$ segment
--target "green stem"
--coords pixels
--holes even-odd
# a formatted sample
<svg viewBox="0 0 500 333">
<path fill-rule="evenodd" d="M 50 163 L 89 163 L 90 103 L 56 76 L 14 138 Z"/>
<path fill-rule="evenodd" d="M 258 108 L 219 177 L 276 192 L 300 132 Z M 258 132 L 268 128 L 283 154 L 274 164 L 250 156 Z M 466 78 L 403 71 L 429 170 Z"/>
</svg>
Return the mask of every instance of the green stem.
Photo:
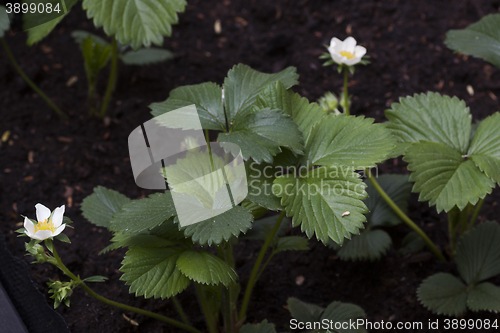
<svg viewBox="0 0 500 333">
<path fill-rule="evenodd" d="M 106 91 L 103 103 L 101 109 L 100 116 L 101 118 L 106 115 L 108 106 L 111 99 L 112 94 L 115 88 L 118 74 L 118 48 L 116 39 L 113 35 L 112 41 L 111 54 L 111 68 Z"/>
<path fill-rule="evenodd" d="M 485 198 L 481 199 L 480 200 L 476 206 L 472 217 L 470 221 L 470 223 L 467 229 L 468 230 L 472 229 L 472 228 L 476 222 L 482 208 L 485 201 L 486 195 Z"/>
<path fill-rule="evenodd" d="M 16 61 L 5 39 L 1 37 L 0 39 L 10 61 L 12 65 L 18 73 L 35 92 L 62 118 L 67 120 L 68 118 L 52 101 L 52 100 L 41 91 L 35 83 L 31 81 L 28 77 L 22 70 Z"/>
<path fill-rule="evenodd" d="M 418 227 L 397 205 L 387 194 L 382 188 L 376 180 L 371 173 L 371 172 L 368 168 L 366 173 L 368 178 L 376 190 L 380 195 L 397 215 L 414 231 L 422 238 L 429 248 L 436 256 L 439 260 L 446 261 L 445 257 L 443 255 L 437 248 L 435 245 L 425 233 L 425 232 Z"/>
<path fill-rule="evenodd" d="M 198 295 L 201 307 L 205 317 L 207 324 L 210 333 L 218 333 L 218 330 L 212 313 L 207 301 L 205 293 L 202 287 L 199 283 L 195 283 L 195 285 Z"/>
<path fill-rule="evenodd" d="M 140 314 L 165 322 L 169 324 L 193 333 L 202 333 L 193 327 L 167 317 L 148 311 L 130 306 L 110 300 L 101 296 L 88 287 L 80 278 L 76 276 L 64 265 L 51 241 L 49 241 L 52 245 L 53 253 L 57 263 L 57 267 L 63 271 L 66 275 L 76 282 L 81 287 L 91 296 L 100 301 L 104 303 L 121 309 L 127 311 L 134 312 Z"/>
<path fill-rule="evenodd" d="M 344 75 L 344 92 L 343 90 L 344 98 L 344 112 L 346 116 L 349 116 L 350 114 L 349 109 L 348 90 L 348 67 L 344 65 L 343 67 Z"/>
<path fill-rule="evenodd" d="M 178 312 L 185 324 L 190 325 L 191 325 L 190 321 L 189 320 L 182 307 L 182 306 L 176 298 L 174 295 L 172 298 L 171 298 Z"/>
<path fill-rule="evenodd" d="M 267 259 L 260 270 L 260 271 L 256 279 L 257 281 L 261 278 L 260 277 L 269 263 L 276 253 L 274 251 Z"/>
<path fill-rule="evenodd" d="M 279 216 L 273 228 L 265 241 L 264 245 L 261 249 L 253 268 L 246 288 L 242 304 L 239 315 L 239 319 L 241 320 L 245 318 L 251 296 L 252 290 L 256 282 L 260 267 L 269 246 L 278 230 L 285 215 L 285 211 L 282 211 Z"/>
<path fill-rule="evenodd" d="M 448 228 L 449 232 L 450 244 L 451 255 L 453 256 L 455 250 L 456 242 L 456 233 L 458 226 L 460 223 L 462 212 L 455 206 L 452 210 L 448 212 Z"/>
<path fill-rule="evenodd" d="M 467 229 L 468 216 L 470 215 L 470 211 L 471 207 L 469 203 L 460 214 L 460 236 L 464 235 L 463 234 Z"/>
</svg>

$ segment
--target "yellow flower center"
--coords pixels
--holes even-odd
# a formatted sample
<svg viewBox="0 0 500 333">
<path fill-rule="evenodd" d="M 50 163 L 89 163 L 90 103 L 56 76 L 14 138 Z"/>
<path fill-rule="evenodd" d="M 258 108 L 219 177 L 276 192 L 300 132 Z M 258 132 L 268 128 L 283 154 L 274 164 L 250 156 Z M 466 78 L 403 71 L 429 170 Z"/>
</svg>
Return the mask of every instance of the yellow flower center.
<svg viewBox="0 0 500 333">
<path fill-rule="evenodd" d="M 342 51 L 341 50 L 340 55 L 344 56 L 348 59 L 352 59 L 356 57 L 355 56 L 353 53 L 346 51 Z"/>
<path fill-rule="evenodd" d="M 44 230 L 49 230 L 52 232 L 56 231 L 55 230 L 55 227 L 53 223 L 52 224 L 52 219 L 48 220 L 47 219 L 42 222 L 38 222 L 35 226 L 35 234 L 37 231 Z"/>
</svg>

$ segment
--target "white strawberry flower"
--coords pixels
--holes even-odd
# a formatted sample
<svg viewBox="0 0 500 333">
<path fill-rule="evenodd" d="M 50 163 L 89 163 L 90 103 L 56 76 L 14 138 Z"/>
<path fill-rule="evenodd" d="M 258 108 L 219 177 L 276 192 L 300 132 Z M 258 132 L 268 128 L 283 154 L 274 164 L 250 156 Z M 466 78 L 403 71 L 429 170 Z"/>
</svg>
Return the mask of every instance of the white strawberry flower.
<svg viewBox="0 0 500 333">
<path fill-rule="evenodd" d="M 39 203 L 35 205 L 36 210 L 36 214 L 38 223 L 36 225 L 29 219 L 25 216 L 24 225 L 26 235 L 33 239 L 40 240 L 44 240 L 59 235 L 65 228 L 66 224 L 63 224 L 63 217 L 65 210 L 65 206 L 63 205 L 55 209 L 53 213 L 45 206 Z"/>
<path fill-rule="evenodd" d="M 357 42 L 353 37 L 349 37 L 342 41 L 335 37 L 332 39 L 328 50 L 332 58 L 336 63 L 340 65 L 344 64 L 350 66 L 354 65 L 360 62 L 362 58 L 366 53 L 366 48 L 362 46 L 356 46 Z"/>
</svg>

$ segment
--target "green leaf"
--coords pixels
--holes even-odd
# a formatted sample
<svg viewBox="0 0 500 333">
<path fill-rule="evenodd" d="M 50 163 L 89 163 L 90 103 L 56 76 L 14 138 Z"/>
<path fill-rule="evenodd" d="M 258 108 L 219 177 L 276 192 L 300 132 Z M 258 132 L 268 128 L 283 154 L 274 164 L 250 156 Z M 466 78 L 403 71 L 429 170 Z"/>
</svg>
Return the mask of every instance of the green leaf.
<svg viewBox="0 0 500 333">
<path fill-rule="evenodd" d="M 97 226 L 108 227 L 113 215 L 124 205 L 130 202 L 130 199 L 118 192 L 113 190 L 107 189 L 101 186 L 99 186 L 94 188 L 93 194 L 86 197 L 81 204 L 82 215 L 89 221 Z"/>
<path fill-rule="evenodd" d="M 3 38 L 4 36 L 4 32 L 8 31 L 10 28 L 10 20 L 5 7 L 0 5 L 0 38 Z"/>
<path fill-rule="evenodd" d="M 301 225 L 301 229 L 310 238 L 314 235 L 326 245 L 330 237 L 337 243 L 342 244 L 345 238 L 350 238 L 352 234 L 359 234 L 359 229 L 363 228 L 363 224 L 366 220 L 364 215 L 368 210 L 362 201 L 367 195 L 365 191 L 366 185 L 359 179 L 359 175 L 349 168 L 344 166 L 322 167 L 310 170 L 304 175 L 296 176 L 292 174 L 284 175 L 275 179 L 273 186 L 273 192 L 280 198 L 288 216 L 293 216 L 292 222 L 294 227 Z"/>
<path fill-rule="evenodd" d="M 390 110 L 386 110 L 386 117 L 390 120 L 387 126 L 393 133 L 399 142 L 409 143 L 418 142 L 421 140 L 430 141 L 443 144 L 453 148 L 458 151 L 461 155 L 465 155 L 469 144 L 469 140 L 471 129 L 471 117 L 470 112 L 464 101 L 460 100 L 456 97 L 442 96 L 437 93 L 429 92 L 426 94 L 418 94 L 399 99 L 399 103 L 393 103 Z"/>
<path fill-rule="evenodd" d="M 94 20 L 94 25 L 98 28 L 102 26 L 105 32 L 108 36 L 115 35 L 116 39 L 123 45 L 130 44 L 134 50 L 138 50 L 141 46 L 150 47 L 152 43 L 162 47 L 164 36 L 172 35 L 172 24 L 178 24 L 178 17 L 177 13 L 185 10 L 186 4 L 186 0 L 167 0 L 163 1 L 149 0 L 137 0 L 133 1 L 121 0 L 83 0 L 82 6 L 87 12 L 87 17 Z"/>
<path fill-rule="evenodd" d="M 463 235 L 458 245 L 455 258 L 459 272 L 463 279 L 469 284 L 475 284 L 494 276 L 500 273 L 500 226 L 494 222 L 486 222 L 480 224 L 472 230 Z"/>
<path fill-rule="evenodd" d="M 173 59 L 174 57 L 173 53 L 168 50 L 152 48 L 148 48 L 146 49 L 140 49 L 137 51 L 130 51 L 122 55 L 121 59 L 125 64 L 130 65 L 146 65 L 158 63 Z"/>
<path fill-rule="evenodd" d="M 107 280 L 108 280 L 108 278 L 103 276 L 92 276 L 84 279 L 81 281 L 90 282 L 103 282 Z"/>
<path fill-rule="evenodd" d="M 353 236 L 351 240 L 346 241 L 342 247 L 338 250 L 337 254 L 341 259 L 346 261 L 350 260 L 354 261 L 358 260 L 362 261 L 367 260 L 374 261 L 379 259 L 385 254 L 392 244 L 392 241 L 388 233 L 379 229 L 362 231 L 359 235 Z"/>
<path fill-rule="evenodd" d="M 231 282 L 235 282 L 237 278 L 236 272 L 224 261 L 214 255 L 202 250 L 190 250 L 182 253 L 177 260 L 177 266 L 180 271 L 190 279 L 203 284 L 217 285 L 220 283 L 227 287 Z"/>
<path fill-rule="evenodd" d="M 225 212 L 210 219 L 187 226 L 184 230 L 186 237 L 191 237 L 193 241 L 203 246 L 210 246 L 213 244 L 218 245 L 223 241 L 227 241 L 233 236 L 237 237 L 241 232 L 245 232 L 252 226 L 253 216 L 249 210 L 241 206 L 237 206 Z M 176 216 L 175 220 L 177 224 L 179 219 Z"/>
<path fill-rule="evenodd" d="M 222 101 L 222 90 L 220 86 L 215 83 L 208 82 L 200 84 L 185 86 L 177 88 L 171 91 L 167 100 L 160 103 L 154 103 L 149 106 L 152 111 L 151 114 L 154 116 L 158 116 L 167 112 L 171 111 L 194 104 L 196 105 L 202 128 L 205 129 L 219 130 L 226 131 L 226 121 Z"/>
<path fill-rule="evenodd" d="M 398 251 L 404 255 L 421 251 L 426 246 L 425 242 L 420 235 L 419 235 L 415 232 L 412 231 L 405 236 L 402 241 L 402 247 Z"/>
<path fill-rule="evenodd" d="M 248 193 L 246 199 L 270 210 L 278 211 L 282 209 L 280 199 L 272 193 L 272 184 L 277 175 L 283 174 L 283 168 L 278 167 L 265 163 L 260 164 L 254 161 L 248 161 L 245 166 L 247 173 Z"/>
<path fill-rule="evenodd" d="M 115 232 L 132 233 L 139 233 L 146 230 L 149 230 L 163 223 L 163 222 L 176 215 L 176 212 L 170 191 L 167 191 L 163 193 L 156 193 L 149 196 L 149 197 L 138 200 L 134 200 L 122 206 L 120 210 L 114 215 L 110 223 L 109 229 Z"/>
<path fill-rule="evenodd" d="M 62 233 L 54 237 L 56 239 L 62 242 L 68 243 L 72 243 L 71 242 L 67 235 Z"/>
<path fill-rule="evenodd" d="M 391 152 L 395 146 L 395 141 L 392 136 L 390 131 L 382 124 L 373 124 L 374 119 L 369 118 L 339 115 L 339 116 L 329 115 L 320 122 L 315 124 L 306 140 L 306 155 L 307 161 L 313 165 L 343 165 L 350 166 L 356 169 L 362 169 L 373 166 L 377 163 L 384 161 Z"/>
<path fill-rule="evenodd" d="M 269 163 L 273 163 L 273 157 L 282 151 L 280 147 L 285 147 L 290 149 L 296 154 L 302 154 L 304 149 L 302 135 L 297 125 L 293 122 L 292 118 L 277 110 L 264 109 L 249 113 L 245 116 L 240 116 L 231 129 L 229 133 L 220 133 L 218 137 L 218 142 L 231 142 L 237 145 L 241 148 L 242 155 L 245 160 L 252 158 L 259 163 L 263 161 Z"/>
<path fill-rule="evenodd" d="M 399 225 L 402 221 L 380 195 L 373 186 L 370 181 L 364 181 L 367 185 L 366 191 L 368 194 L 368 198 L 364 201 L 370 212 L 366 215 L 369 225 L 374 226 L 383 226 L 383 227 Z M 382 188 L 404 213 L 406 213 L 408 209 L 408 202 L 410 197 L 412 185 L 410 183 L 407 175 L 387 174 L 377 178 L 377 181 Z"/>
<path fill-rule="evenodd" d="M 268 212 L 268 209 L 261 206 L 246 199 L 241 203 L 241 206 L 249 210 L 252 214 L 255 220 L 261 217 Z"/>
<path fill-rule="evenodd" d="M 122 263 L 124 265 L 119 269 L 124 273 L 120 279 L 127 282 L 125 284 L 130 286 L 130 293 L 135 293 L 136 296 L 144 296 L 145 298 L 156 297 L 167 298 L 175 295 L 186 289 L 190 282 L 189 278 L 182 274 L 176 265 L 176 261 L 185 249 L 179 247 L 153 248 L 133 247 L 128 250 Z"/>
<path fill-rule="evenodd" d="M 444 210 L 448 213 L 455 205 L 462 211 L 468 203 L 475 205 L 479 200 L 491 192 L 496 184 L 477 168 L 472 160 L 466 160 L 459 152 L 452 148 L 440 143 L 421 141 L 419 143 L 415 143 L 407 149 L 404 161 L 409 162 L 408 169 L 412 171 L 410 178 L 415 184 L 413 188 L 413 192 L 420 193 L 419 201 L 429 201 L 430 206 L 436 205 L 438 213 Z"/>
<path fill-rule="evenodd" d="M 366 314 L 363 309 L 356 305 L 349 303 L 344 303 L 336 301 L 328 305 L 321 316 L 320 321 L 327 320 L 334 323 L 334 328 L 336 323 L 344 323 L 355 322 L 359 319 L 366 318 Z M 366 333 L 367 331 L 362 327 L 357 326 L 356 329 L 343 328 L 334 330 L 340 333 L 354 332 L 359 333 Z"/>
<path fill-rule="evenodd" d="M 276 331 L 273 324 L 269 323 L 268 322 L 267 320 L 263 320 L 261 323 L 257 324 L 247 324 L 243 325 L 240 331 L 242 333 L 276 333 Z"/>
<path fill-rule="evenodd" d="M 482 121 L 477 130 L 471 142 L 468 154 L 469 156 L 480 169 L 490 178 L 500 184 L 500 113 L 496 111 L 496 113 Z"/>
<path fill-rule="evenodd" d="M 309 250 L 308 243 L 308 239 L 301 236 L 285 236 L 287 237 L 282 237 L 278 239 L 278 243 L 275 250 L 276 253 L 287 251 Z"/>
<path fill-rule="evenodd" d="M 475 286 L 469 291 L 468 295 L 467 304 L 468 308 L 474 311 L 493 311 L 497 312 L 500 311 L 500 287 L 494 285 L 488 282 L 484 282 Z"/>
<path fill-rule="evenodd" d="M 449 30 L 446 35 L 445 44 L 451 49 L 457 52 L 480 58 L 491 63 L 500 69 L 500 14 L 492 14 L 483 17 L 477 22 L 468 26 L 467 28 L 460 30 Z"/>
<path fill-rule="evenodd" d="M 100 45 L 106 46 L 111 44 L 106 41 L 106 40 L 96 35 L 86 31 L 78 30 L 74 30 L 71 34 L 76 43 L 81 45 L 86 38 L 91 37 L 95 43 L 102 44 Z"/>
<path fill-rule="evenodd" d="M 64 8 L 62 5 L 60 0 L 49 0 L 42 3 L 48 4 L 50 3 L 54 9 L 59 5 L 59 13 L 55 11 L 51 13 L 35 11 L 33 14 L 29 11 L 25 14 L 23 14 L 23 29 L 27 29 L 28 37 L 27 44 L 31 46 L 46 37 L 67 14 L 67 13 L 64 13 Z M 79 1 L 77 0 L 65 0 L 65 5 L 68 12 L 69 12 L 74 5 Z M 38 5 L 42 1 L 36 0 L 26 0 L 25 3 Z"/>
<path fill-rule="evenodd" d="M 252 223 L 252 227 L 247 231 L 245 235 L 240 236 L 241 239 L 252 240 L 265 240 L 268 236 L 273 227 L 277 220 L 277 215 L 273 215 L 257 220 Z M 276 237 L 280 237 L 284 235 L 290 224 L 290 219 L 284 218 L 278 229 L 276 233 Z"/>
<path fill-rule="evenodd" d="M 321 315 L 324 310 L 325 309 L 316 305 L 303 302 L 296 298 L 290 297 L 292 298 L 288 298 L 287 303 L 288 308 L 293 318 L 297 319 L 300 322 L 306 323 L 307 322 L 313 322 L 318 321 Z"/>
<path fill-rule="evenodd" d="M 302 133 L 305 138 L 308 136 L 313 125 L 322 120 L 327 115 L 317 103 L 310 103 L 307 99 L 292 91 L 287 89 L 282 82 L 278 81 L 273 83 L 266 87 L 258 97 L 256 104 L 261 109 L 266 108 L 283 110 L 283 112 L 292 117 L 293 121 L 297 124 Z"/>
<path fill-rule="evenodd" d="M 423 305 L 434 313 L 452 316 L 457 316 L 465 311 L 467 306 L 467 288 L 465 284 L 456 277 L 447 273 L 439 273 L 430 277 L 423 281 L 418 290 L 418 298 Z"/>
<path fill-rule="evenodd" d="M 279 73 L 271 74 L 267 74 L 259 72 L 243 64 L 238 64 L 229 71 L 224 83 L 225 108 L 228 122 L 234 122 L 237 114 L 242 111 L 248 108 L 255 103 L 258 95 L 270 84 L 280 80 L 287 89 L 292 86 L 298 83 L 298 75 L 295 67 L 289 67 Z"/>
<path fill-rule="evenodd" d="M 81 46 L 84 59 L 85 68 L 88 81 L 90 87 L 95 87 L 99 73 L 107 64 L 109 62 L 111 55 L 111 45 L 105 45 L 95 42 L 91 36 L 89 36 L 83 40 Z"/>
</svg>

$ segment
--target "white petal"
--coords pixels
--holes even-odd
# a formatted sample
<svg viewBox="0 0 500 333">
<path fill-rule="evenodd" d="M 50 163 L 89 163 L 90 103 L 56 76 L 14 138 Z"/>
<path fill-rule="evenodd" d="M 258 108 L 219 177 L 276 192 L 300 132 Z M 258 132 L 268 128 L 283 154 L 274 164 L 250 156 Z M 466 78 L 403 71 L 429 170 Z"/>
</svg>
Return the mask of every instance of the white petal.
<svg viewBox="0 0 500 333">
<path fill-rule="evenodd" d="M 334 36 L 331 40 L 330 45 L 331 48 L 334 48 L 335 46 L 342 45 L 343 43 L 342 41 L 335 37 Z"/>
<path fill-rule="evenodd" d="M 25 218 L 24 223 L 24 228 L 26 229 L 26 233 L 30 238 L 34 234 L 35 230 L 34 224 L 26 217 Z"/>
<path fill-rule="evenodd" d="M 35 204 L 37 220 L 38 222 L 42 222 L 49 218 L 51 213 L 50 209 L 49 209 L 45 206 L 39 203 Z"/>
<path fill-rule="evenodd" d="M 54 237 L 60 234 L 65 228 L 66 224 L 63 224 L 55 230 L 53 234 Z"/>
<path fill-rule="evenodd" d="M 361 61 L 361 58 L 357 57 L 356 58 L 348 59 L 345 60 L 344 63 L 349 66 L 356 64 Z"/>
<path fill-rule="evenodd" d="M 48 230 L 39 230 L 34 234 L 32 238 L 40 240 L 44 240 L 52 236 L 52 231 Z"/>
<path fill-rule="evenodd" d="M 354 52 L 355 56 L 361 58 L 365 55 L 367 51 L 365 47 L 361 46 L 356 46 Z"/>
<path fill-rule="evenodd" d="M 335 53 L 331 53 L 332 57 L 332 58 L 336 63 L 341 64 L 344 62 L 345 57 L 344 57 L 339 54 Z"/>
<path fill-rule="evenodd" d="M 348 52 L 354 53 L 354 50 L 356 45 L 356 41 L 353 37 L 349 37 L 344 40 L 344 50 Z"/>
<path fill-rule="evenodd" d="M 65 205 L 62 205 L 62 206 L 55 209 L 52 218 L 52 222 L 55 228 L 57 228 L 62 224 L 64 212 L 65 212 Z"/>
</svg>

